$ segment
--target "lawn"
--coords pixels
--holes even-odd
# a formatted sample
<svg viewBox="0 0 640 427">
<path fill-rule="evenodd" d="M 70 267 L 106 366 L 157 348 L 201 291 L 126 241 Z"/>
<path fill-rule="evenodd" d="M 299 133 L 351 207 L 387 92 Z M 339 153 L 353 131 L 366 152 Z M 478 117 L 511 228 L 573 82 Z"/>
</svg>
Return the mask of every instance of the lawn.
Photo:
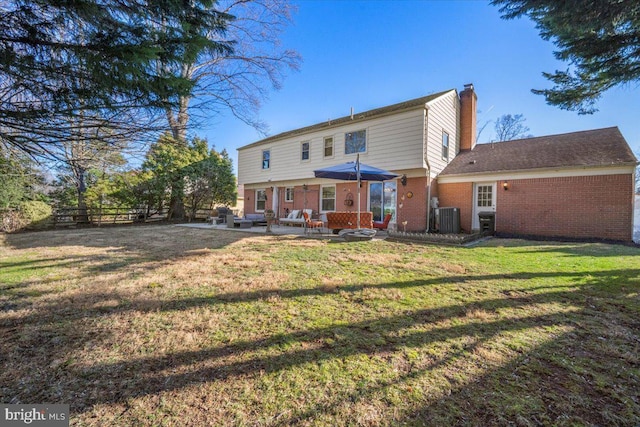
<svg viewBox="0 0 640 427">
<path fill-rule="evenodd" d="M 4 403 L 70 403 L 73 425 L 176 425 L 329 426 L 352 425 L 471 425 L 640 425 L 640 249 L 606 244 L 536 242 L 493 239 L 470 248 L 428 246 L 378 241 L 355 243 L 164 226 L 143 226 L 30 233 L 0 236 L 0 401 Z"/>
</svg>

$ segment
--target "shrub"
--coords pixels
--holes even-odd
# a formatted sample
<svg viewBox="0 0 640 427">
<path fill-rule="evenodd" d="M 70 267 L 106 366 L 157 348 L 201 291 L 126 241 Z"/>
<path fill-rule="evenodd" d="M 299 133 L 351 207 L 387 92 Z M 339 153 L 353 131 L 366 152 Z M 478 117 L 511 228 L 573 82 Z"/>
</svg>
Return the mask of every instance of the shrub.
<svg viewBox="0 0 640 427">
<path fill-rule="evenodd" d="M 52 213 L 52 208 L 47 203 L 40 201 L 25 201 L 20 204 L 20 211 L 22 214 L 26 223 L 24 228 L 44 228 L 50 224 Z"/>
<path fill-rule="evenodd" d="M 25 227 L 26 223 L 24 216 L 21 211 L 10 209 L 0 211 L 0 232 L 13 232 L 21 229 Z"/>
</svg>

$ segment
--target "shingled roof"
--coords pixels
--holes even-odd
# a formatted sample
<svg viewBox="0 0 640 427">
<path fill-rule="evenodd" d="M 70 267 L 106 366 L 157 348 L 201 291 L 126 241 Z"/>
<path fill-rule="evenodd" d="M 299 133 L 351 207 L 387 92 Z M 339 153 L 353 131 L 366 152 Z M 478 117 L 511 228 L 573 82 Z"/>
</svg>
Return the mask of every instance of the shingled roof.
<svg viewBox="0 0 640 427">
<path fill-rule="evenodd" d="M 238 148 L 240 150 L 284 138 L 319 130 L 344 124 L 372 118 L 379 116 L 411 109 L 423 106 L 427 103 L 438 98 L 443 95 L 456 89 L 449 90 L 414 99 L 391 105 L 354 114 L 353 117 L 351 115 L 304 127 L 274 135 L 242 147 Z"/>
<path fill-rule="evenodd" d="M 466 175 L 471 174 L 556 168 L 618 166 L 627 165 L 635 165 L 637 161 L 629 146 L 617 127 L 607 128 L 501 142 L 476 145 L 473 150 L 460 152 L 440 174 L 440 176 Z"/>
</svg>

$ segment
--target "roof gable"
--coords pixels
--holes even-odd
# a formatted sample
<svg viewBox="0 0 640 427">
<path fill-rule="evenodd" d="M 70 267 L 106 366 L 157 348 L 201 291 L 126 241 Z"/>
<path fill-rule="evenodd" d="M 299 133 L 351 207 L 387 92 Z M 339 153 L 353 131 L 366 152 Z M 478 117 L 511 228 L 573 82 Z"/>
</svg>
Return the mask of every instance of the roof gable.
<svg viewBox="0 0 640 427">
<path fill-rule="evenodd" d="M 277 134 L 239 148 L 240 150 L 285 138 L 346 124 L 374 118 L 380 116 L 412 109 L 422 106 L 456 89 L 449 90 L 418 98 L 387 106 L 366 111 L 343 117 L 288 131 Z"/>
<path fill-rule="evenodd" d="M 629 146 L 617 127 L 607 128 L 501 142 L 476 145 L 472 150 L 460 152 L 439 175 L 444 176 L 554 168 L 593 167 L 635 165 L 637 161 Z"/>
</svg>

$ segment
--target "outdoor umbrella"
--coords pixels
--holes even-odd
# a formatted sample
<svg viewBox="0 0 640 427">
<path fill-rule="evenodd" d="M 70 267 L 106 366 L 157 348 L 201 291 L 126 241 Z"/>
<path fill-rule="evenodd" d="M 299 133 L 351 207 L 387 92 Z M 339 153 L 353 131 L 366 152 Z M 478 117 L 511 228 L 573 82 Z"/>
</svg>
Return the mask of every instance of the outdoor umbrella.
<svg viewBox="0 0 640 427">
<path fill-rule="evenodd" d="M 360 181 L 383 181 L 392 179 L 400 176 L 388 171 L 360 163 L 358 154 L 355 162 L 349 162 L 313 171 L 316 178 L 327 178 L 340 180 L 357 181 L 357 229 L 360 230 Z"/>
</svg>

